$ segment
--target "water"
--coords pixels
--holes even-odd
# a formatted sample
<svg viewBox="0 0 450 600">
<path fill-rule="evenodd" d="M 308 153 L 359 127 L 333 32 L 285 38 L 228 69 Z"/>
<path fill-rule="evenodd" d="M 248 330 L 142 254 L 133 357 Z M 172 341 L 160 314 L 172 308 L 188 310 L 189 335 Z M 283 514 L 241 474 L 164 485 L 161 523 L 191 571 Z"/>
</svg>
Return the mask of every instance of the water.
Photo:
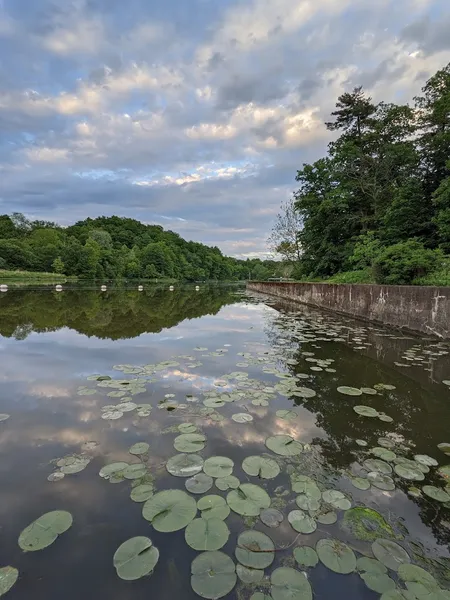
<svg viewBox="0 0 450 600">
<path fill-rule="evenodd" d="M 394 529 L 398 540 L 415 562 L 434 574 L 444 589 L 450 588 L 450 507 L 422 495 L 418 499 L 407 494 L 411 486 L 433 485 L 443 488 L 446 483 L 433 466 L 422 482 L 408 481 L 394 474 L 395 491 L 357 490 L 348 476 L 362 473 L 361 465 L 382 436 L 393 440 L 396 456 L 428 455 L 445 466 L 450 460 L 436 445 L 450 440 L 450 390 L 442 381 L 450 378 L 448 343 L 406 335 L 263 296 L 249 295 L 240 287 L 212 286 L 199 289 L 187 286 L 171 292 L 164 286 L 143 291 L 120 289 L 105 291 L 74 288 L 59 293 L 51 290 L 11 290 L 0 296 L 1 381 L 0 412 L 11 416 L 0 424 L 0 523 L 1 529 L 0 566 L 13 565 L 21 574 L 8 596 L 12 600 L 78 600 L 83 597 L 119 600 L 198 598 L 190 587 L 190 565 L 198 553 L 186 544 L 183 529 L 172 533 L 159 533 L 142 516 L 142 505 L 130 500 L 131 480 L 112 485 L 97 474 L 104 465 L 117 461 L 140 462 L 127 451 L 138 440 L 150 444 L 147 466 L 158 490 L 184 488 L 185 479 L 171 476 L 164 467 L 168 459 L 177 453 L 173 446 L 179 423 L 193 422 L 208 439 L 201 456 L 228 456 L 235 462 L 233 473 L 244 483 L 250 482 L 265 488 L 285 518 L 279 529 L 268 528 L 257 519 L 245 519 L 232 511 L 226 521 L 231 533 L 222 551 L 234 559 L 237 534 L 251 527 L 268 534 L 280 550 L 296 541 L 294 546 L 276 552 L 273 565 L 264 570 L 267 577 L 278 565 L 297 567 L 291 553 L 297 544 L 315 545 L 320 538 L 336 538 L 348 543 L 358 556 L 372 556 L 371 543 L 355 538 L 341 527 L 344 511 L 337 511 L 339 523 L 319 526 L 313 534 L 297 536 L 285 516 L 296 507 L 288 472 L 296 471 L 313 477 L 322 489 L 341 489 L 355 506 L 367 506 L 380 512 Z M 138 417 L 135 409 L 116 421 L 101 419 L 103 405 L 120 403 L 121 399 L 105 396 L 111 390 L 85 378 L 95 373 L 121 379 L 141 376 L 113 370 L 113 365 L 154 365 L 171 360 L 180 364 L 156 371 L 143 393 L 132 397 L 133 403 L 153 405 L 150 416 Z M 115 574 L 112 558 L 121 542 L 138 535 L 149 536 L 161 554 L 152 576 L 125 582 Z M 73 526 L 43 551 L 23 553 L 16 542 L 21 531 L 40 515 L 57 508 L 73 514 Z M 368 589 L 358 574 L 338 575 L 321 564 L 306 572 L 316 598 L 372 599 L 381 595 Z M 272 387 L 282 381 L 281 373 L 302 376 L 296 383 L 317 392 L 312 399 L 274 393 L 265 407 L 252 404 L 255 388 Z M 245 456 L 267 454 L 279 462 L 282 471 L 275 479 L 263 480 L 246 475 L 240 466 Z M 267 437 L 283 433 L 312 446 L 297 457 L 287 458 L 271 453 L 264 445 Z M 46 479 L 56 468 L 53 459 L 82 453 L 92 460 L 83 471 L 52 483 Z M 205 391 L 225 392 L 242 391 L 245 395 L 216 409 L 213 417 L 201 414 Z M 374 395 L 348 396 L 337 392 L 337 386 L 370 387 L 380 383 L 396 387 Z M 271 590 L 267 580 L 252 586 L 239 584 L 225 598 L 245 600 L 256 590 Z M 367 405 L 394 418 L 392 423 L 358 416 L 352 409 L 357 404 Z M 299 415 L 289 421 L 278 418 L 274 412 L 290 407 Z M 248 373 L 249 386 L 241 379 L 222 380 L 223 376 L 236 371 Z M 236 423 L 230 416 L 240 412 L 254 416 L 251 423 Z M 95 395 L 77 395 L 79 385 L 98 390 Z M 206 494 L 228 495 L 213 486 Z M 356 439 L 367 441 L 366 449 L 357 445 Z M 319 366 L 309 358 L 330 361 Z M 198 397 L 198 402 L 187 402 L 186 395 Z"/>
</svg>

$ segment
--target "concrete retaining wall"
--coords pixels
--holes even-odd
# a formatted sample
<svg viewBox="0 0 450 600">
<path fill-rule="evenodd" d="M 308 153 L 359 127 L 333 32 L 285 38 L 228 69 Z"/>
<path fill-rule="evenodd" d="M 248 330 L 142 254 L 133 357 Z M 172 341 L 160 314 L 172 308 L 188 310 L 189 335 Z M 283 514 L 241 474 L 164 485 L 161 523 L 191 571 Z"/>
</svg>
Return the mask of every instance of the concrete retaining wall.
<svg viewBox="0 0 450 600">
<path fill-rule="evenodd" d="M 360 285 L 313 283 L 253 282 L 248 282 L 247 289 L 314 306 L 331 310 L 340 313 L 395 327 L 437 336 L 441 338 L 450 339 L 450 287 L 406 286 Z"/>
</svg>

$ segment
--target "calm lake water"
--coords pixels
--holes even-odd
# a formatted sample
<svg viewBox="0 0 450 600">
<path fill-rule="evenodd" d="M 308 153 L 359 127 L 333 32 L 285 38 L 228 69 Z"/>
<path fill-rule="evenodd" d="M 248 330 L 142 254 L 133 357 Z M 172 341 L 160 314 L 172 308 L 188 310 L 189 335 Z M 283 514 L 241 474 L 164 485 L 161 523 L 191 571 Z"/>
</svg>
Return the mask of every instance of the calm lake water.
<svg viewBox="0 0 450 600">
<path fill-rule="evenodd" d="M 243 484 L 254 484 L 265 490 L 283 519 L 278 527 L 268 527 L 256 516 L 239 515 L 230 497 L 231 511 L 225 522 L 231 534 L 219 550 L 234 560 L 238 534 L 250 529 L 266 533 L 278 551 L 264 554 L 275 559 L 262 573 L 244 572 L 244 577 L 264 578 L 248 585 L 239 580 L 225 598 L 247 600 L 256 592 L 272 593 L 274 600 L 310 598 L 308 585 L 300 592 L 281 583 L 271 589 L 270 574 L 281 565 L 305 573 L 316 600 L 335 598 L 350 600 L 379 598 L 381 589 L 406 586 L 396 571 L 400 562 L 411 562 L 425 568 L 434 577 L 408 598 L 444 598 L 450 586 L 450 507 L 445 490 L 450 474 L 450 458 L 436 446 L 450 441 L 450 381 L 449 343 L 416 337 L 246 292 L 244 288 L 223 286 L 177 287 L 172 293 L 166 286 L 137 290 L 10 290 L 0 296 L 0 413 L 11 416 L 0 423 L 0 565 L 17 567 L 20 577 L 6 596 L 12 600 L 79 600 L 83 598 L 118 600 L 167 600 L 200 598 L 191 588 L 191 562 L 200 554 L 185 541 L 185 527 L 173 532 L 158 531 L 157 521 L 173 509 L 165 507 L 155 519 L 155 527 L 142 516 L 143 504 L 129 498 L 134 485 L 153 485 L 155 494 L 168 489 L 186 490 L 186 478 L 169 474 L 166 461 L 183 451 L 202 457 L 224 456 L 234 461 L 232 474 Z M 406 551 L 395 564 L 396 545 L 380 560 L 396 567 L 368 586 L 353 565 L 350 575 L 338 573 L 319 562 L 315 568 L 297 564 L 292 551 L 299 546 L 315 547 L 319 539 L 341 540 L 356 558 L 373 557 L 373 540 L 388 537 Z M 130 582 L 119 578 L 113 565 L 113 554 L 122 543 L 135 536 L 148 536 L 160 553 L 152 574 Z M 18 545 L 19 534 L 38 517 L 54 509 L 71 512 L 73 525 L 41 551 L 25 552 Z M 247 473 L 241 462 L 248 456 L 264 457 L 272 469 L 269 480 Z M 109 479 L 98 475 L 105 465 L 120 462 L 144 465 L 140 480 L 122 469 Z M 214 586 L 232 586 L 234 574 L 208 573 Z M 230 490 L 220 490 L 215 484 L 203 494 L 186 493 L 197 501 L 204 495 L 230 496 Z M 373 519 L 372 511 L 356 522 L 354 506 L 376 510 L 385 521 Z M 79 472 L 61 477 L 57 462 L 61 465 L 82 464 Z M 129 454 L 129 448 L 140 441 L 150 446 L 143 456 Z M 185 431 L 206 436 L 204 443 L 184 437 L 173 443 Z M 132 382 L 117 383 L 92 379 L 92 374 Z M 329 493 L 317 498 L 316 490 L 340 490 L 344 496 Z M 355 411 L 354 406 L 369 407 L 370 418 Z M 290 512 L 304 508 L 301 525 Z M 308 483 L 305 495 L 300 493 L 301 481 Z M 310 533 L 298 533 L 296 529 L 316 529 Z M 262 553 L 251 552 L 256 561 Z"/>
</svg>

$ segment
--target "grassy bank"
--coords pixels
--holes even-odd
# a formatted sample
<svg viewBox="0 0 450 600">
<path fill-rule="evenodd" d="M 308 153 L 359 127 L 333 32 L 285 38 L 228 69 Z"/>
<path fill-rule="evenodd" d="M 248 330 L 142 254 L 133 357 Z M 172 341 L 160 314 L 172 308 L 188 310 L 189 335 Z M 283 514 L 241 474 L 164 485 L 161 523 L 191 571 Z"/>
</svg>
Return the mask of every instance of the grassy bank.
<svg viewBox="0 0 450 600">
<path fill-rule="evenodd" d="M 28 284 L 39 283 L 46 284 L 44 283 L 53 284 L 64 283 L 70 280 L 71 281 L 76 280 L 76 278 L 60 274 L 43 272 L 35 272 L 16 270 L 17 271 L 4 270 L 0 270 L 0 284 Z"/>
</svg>

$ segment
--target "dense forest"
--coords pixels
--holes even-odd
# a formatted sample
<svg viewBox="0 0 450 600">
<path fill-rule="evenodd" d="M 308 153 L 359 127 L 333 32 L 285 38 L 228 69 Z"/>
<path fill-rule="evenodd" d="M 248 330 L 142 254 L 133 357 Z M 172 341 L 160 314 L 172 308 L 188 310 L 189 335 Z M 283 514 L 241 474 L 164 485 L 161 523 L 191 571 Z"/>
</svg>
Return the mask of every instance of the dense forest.
<svg viewBox="0 0 450 600">
<path fill-rule="evenodd" d="M 412 106 L 381 102 L 375 105 L 360 87 L 340 96 L 327 128 L 339 135 L 328 145 L 328 155 L 311 164 L 304 164 L 295 179 L 301 184 L 291 201 L 283 206 L 272 233 L 272 241 L 280 253 L 293 263 L 295 277 L 299 279 L 326 279 L 332 277 L 339 282 L 375 282 L 397 284 L 422 283 L 450 285 L 450 63 L 429 79 Z"/>
<path fill-rule="evenodd" d="M 224 256 L 217 247 L 210 247 L 200 243 L 185 240 L 176 233 L 168 231 L 157 225 L 147 225 L 133 219 L 114 216 L 90 218 L 65 228 L 49 221 L 29 221 L 21 212 L 10 215 L 0 215 L 0 269 L 51 272 L 87 279 L 171 279 L 191 281 L 222 280 L 266 279 L 275 272 L 279 263 L 255 259 L 241 260 Z"/>
</svg>

